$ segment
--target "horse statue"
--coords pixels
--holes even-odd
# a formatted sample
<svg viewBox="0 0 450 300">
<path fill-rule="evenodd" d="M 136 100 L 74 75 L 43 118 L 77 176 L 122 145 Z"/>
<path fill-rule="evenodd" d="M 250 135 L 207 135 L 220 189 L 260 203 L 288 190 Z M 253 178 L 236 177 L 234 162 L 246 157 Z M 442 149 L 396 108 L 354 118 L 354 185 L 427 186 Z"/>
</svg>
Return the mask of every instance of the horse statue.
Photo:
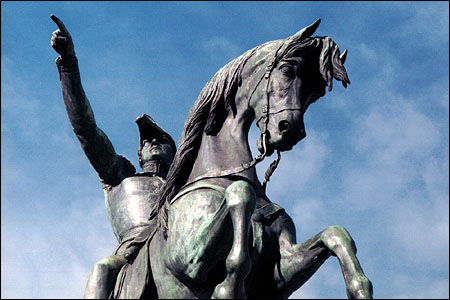
<svg viewBox="0 0 450 300">
<path fill-rule="evenodd" d="M 338 47 L 330 37 L 311 37 L 321 22 L 319 18 L 316 22 L 285 39 L 271 41 L 249 50 L 220 69 L 206 85 L 188 115 L 175 157 L 167 176 L 165 185 L 149 218 L 157 218 L 157 225 L 133 263 L 125 265 L 119 274 L 112 298 L 286 298 L 303 285 L 331 255 L 339 260 L 349 298 L 372 298 L 372 284 L 363 271 L 356 256 L 356 245 L 347 230 L 339 226 L 331 226 L 301 244 L 297 244 L 294 223 L 283 208 L 269 200 L 265 193 L 265 185 L 280 158 L 280 152 L 289 150 L 306 136 L 303 117 L 309 105 L 325 95 L 325 89 L 332 90 L 333 78 L 341 82 L 345 88 L 350 82 L 344 66 L 346 51 L 341 55 Z M 258 179 L 254 165 L 277 151 L 278 159 L 269 168 L 263 185 Z M 249 129 L 254 119 L 261 133 L 257 143 L 260 155 L 253 159 L 248 142 Z"/>
</svg>

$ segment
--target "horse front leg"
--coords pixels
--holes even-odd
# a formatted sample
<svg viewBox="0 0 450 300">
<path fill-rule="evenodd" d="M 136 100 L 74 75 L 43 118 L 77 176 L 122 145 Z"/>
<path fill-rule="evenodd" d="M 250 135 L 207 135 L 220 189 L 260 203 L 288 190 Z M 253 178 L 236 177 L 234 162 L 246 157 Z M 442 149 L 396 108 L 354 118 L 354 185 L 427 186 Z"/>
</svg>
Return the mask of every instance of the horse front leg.
<svg viewBox="0 0 450 300">
<path fill-rule="evenodd" d="M 357 249 L 354 241 L 347 230 L 340 226 L 330 226 L 320 233 L 320 241 L 338 258 L 346 284 L 346 289 L 348 297 L 352 299 L 371 299 L 373 291 L 372 283 L 370 281 L 365 275 L 356 256 Z"/>
<path fill-rule="evenodd" d="M 236 181 L 227 188 L 222 202 L 211 211 L 204 211 L 212 207 L 212 201 L 218 200 L 216 192 L 212 191 L 189 195 L 184 199 L 179 199 L 175 204 L 177 208 L 169 212 L 169 233 L 163 257 L 164 263 L 169 270 L 184 283 L 194 286 L 207 282 L 209 271 L 216 267 L 219 262 L 225 260 L 225 267 L 227 274 L 225 280 L 211 291 L 214 298 L 245 298 L 244 280 L 250 271 L 251 263 L 248 251 L 248 238 L 250 218 L 255 206 L 256 200 L 253 188 L 247 183 L 243 181 Z"/>
<path fill-rule="evenodd" d="M 231 250 L 226 259 L 226 269 L 227 275 L 224 281 L 217 286 L 214 291 L 212 297 L 214 299 L 242 299 L 246 298 L 245 285 L 245 280 L 249 273 L 251 268 L 251 259 L 249 253 L 249 247 L 248 242 L 249 234 L 250 218 L 255 208 L 256 202 L 255 192 L 251 186 L 246 181 L 237 181 L 229 186 L 225 192 L 226 203 L 232 220 L 233 230 L 233 242 Z"/>
<path fill-rule="evenodd" d="M 286 297 L 304 284 L 317 270 L 330 255 L 337 256 L 345 279 L 347 296 L 351 299 L 371 299 L 373 291 L 372 285 L 370 281 L 365 275 L 356 256 L 356 247 L 353 239 L 345 228 L 338 226 L 330 226 L 318 234 L 301 244 L 297 245 L 290 245 L 286 242 L 280 244 L 280 249 L 281 257 L 279 266 L 275 271 L 275 277 L 277 282 L 281 297 Z"/>
<path fill-rule="evenodd" d="M 331 253 L 328 248 L 323 246 L 320 242 L 321 232 L 301 244 L 295 244 L 295 228 L 293 223 L 287 223 L 279 237 L 280 253 L 280 262 L 275 266 L 274 277 L 278 292 L 275 298 L 285 299 L 289 297 L 292 293 L 301 287 L 304 283 L 308 281 L 324 262 L 330 257 Z"/>
</svg>

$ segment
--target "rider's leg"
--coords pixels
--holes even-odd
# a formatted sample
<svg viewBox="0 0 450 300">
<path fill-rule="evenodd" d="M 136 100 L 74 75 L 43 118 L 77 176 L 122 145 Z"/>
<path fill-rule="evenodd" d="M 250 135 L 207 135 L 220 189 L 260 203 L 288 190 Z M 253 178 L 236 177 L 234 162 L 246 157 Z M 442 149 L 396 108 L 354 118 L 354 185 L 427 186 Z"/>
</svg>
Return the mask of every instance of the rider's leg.
<svg viewBox="0 0 450 300">
<path fill-rule="evenodd" d="M 118 274 L 121 268 L 127 261 L 123 256 L 119 255 L 112 255 L 100 261 L 94 265 L 90 272 L 88 276 L 84 297 L 86 299 L 107 299 L 114 287 L 116 280 Z"/>
<path fill-rule="evenodd" d="M 237 181 L 227 188 L 225 194 L 226 201 L 232 221 L 233 229 L 233 241 L 232 248 L 226 259 L 226 268 L 227 276 L 224 281 L 215 288 L 212 298 L 231 299 L 233 298 L 238 299 L 246 298 L 245 287 L 244 283 L 247 276 L 250 271 L 251 265 L 251 260 L 249 255 L 248 240 L 250 222 L 250 218 L 255 208 L 256 200 L 253 188 L 246 181 Z"/>
</svg>

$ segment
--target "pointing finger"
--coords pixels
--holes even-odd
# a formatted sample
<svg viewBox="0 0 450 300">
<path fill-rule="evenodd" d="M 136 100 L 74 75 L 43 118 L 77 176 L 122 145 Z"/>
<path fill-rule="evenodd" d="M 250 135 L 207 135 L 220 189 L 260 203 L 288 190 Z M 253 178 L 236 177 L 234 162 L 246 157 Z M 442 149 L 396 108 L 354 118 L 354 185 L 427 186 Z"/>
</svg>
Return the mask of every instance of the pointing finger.
<svg viewBox="0 0 450 300">
<path fill-rule="evenodd" d="M 51 13 L 50 17 L 56 24 L 61 32 L 64 34 L 69 34 L 69 33 L 62 21 L 54 15 L 52 14 Z"/>
</svg>

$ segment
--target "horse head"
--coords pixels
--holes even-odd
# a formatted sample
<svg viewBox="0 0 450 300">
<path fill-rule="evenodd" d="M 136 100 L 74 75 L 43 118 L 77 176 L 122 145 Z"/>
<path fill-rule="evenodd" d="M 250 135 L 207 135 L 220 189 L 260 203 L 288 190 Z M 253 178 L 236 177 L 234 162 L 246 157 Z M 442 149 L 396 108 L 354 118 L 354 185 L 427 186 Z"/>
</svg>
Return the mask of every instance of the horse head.
<svg viewBox="0 0 450 300">
<path fill-rule="evenodd" d="M 325 95 L 326 86 L 331 91 L 333 78 L 341 81 L 344 87 L 350 82 L 343 64 L 346 56 L 346 50 L 341 56 L 338 46 L 328 37 L 310 37 L 319 26 L 320 18 L 316 22 L 285 39 L 266 44 L 266 47 L 272 47 L 273 51 L 265 56 L 260 61 L 266 64 L 266 68 L 259 68 L 261 78 L 250 96 L 249 106 L 253 108 L 257 125 L 262 133 L 257 142 L 259 151 L 270 156 L 274 150 L 283 151 L 291 150 L 294 145 L 304 138 L 306 134 L 303 117 L 309 105 Z"/>
<path fill-rule="evenodd" d="M 288 38 L 269 42 L 249 50 L 220 69 L 205 86 L 190 111 L 172 164 L 166 178 L 166 183 L 159 196 L 157 205 L 150 218 L 158 216 L 158 226 L 162 228 L 164 233 L 167 229 L 167 207 L 183 186 L 205 178 L 222 177 L 248 170 L 265 157 L 270 155 L 275 151 L 288 151 L 306 135 L 303 120 L 303 116 L 308 106 L 325 94 L 325 86 L 331 91 L 333 78 L 341 81 L 345 88 L 349 82 L 344 65 L 346 51 L 341 56 L 337 45 L 328 37 L 311 37 L 320 23 L 320 19 Z M 262 153 L 252 161 L 227 170 L 223 169 L 224 157 L 211 159 L 211 153 L 218 155 L 222 151 L 211 151 L 206 145 L 204 148 L 211 162 L 219 166 L 204 165 L 205 159 L 199 153 L 202 143 L 206 140 L 210 141 L 225 137 L 219 133 L 225 128 L 224 132 L 233 132 L 233 137 L 247 134 L 251 123 L 254 119 L 261 132 L 258 142 L 258 150 Z M 233 144 L 234 153 L 238 153 L 240 161 L 245 161 L 251 154 L 246 140 L 237 146 Z M 230 149 L 230 139 L 220 143 L 215 143 L 214 146 Z M 236 157 L 226 156 L 232 161 L 228 164 L 233 166 Z M 268 174 L 276 168 L 276 163 Z"/>
</svg>

